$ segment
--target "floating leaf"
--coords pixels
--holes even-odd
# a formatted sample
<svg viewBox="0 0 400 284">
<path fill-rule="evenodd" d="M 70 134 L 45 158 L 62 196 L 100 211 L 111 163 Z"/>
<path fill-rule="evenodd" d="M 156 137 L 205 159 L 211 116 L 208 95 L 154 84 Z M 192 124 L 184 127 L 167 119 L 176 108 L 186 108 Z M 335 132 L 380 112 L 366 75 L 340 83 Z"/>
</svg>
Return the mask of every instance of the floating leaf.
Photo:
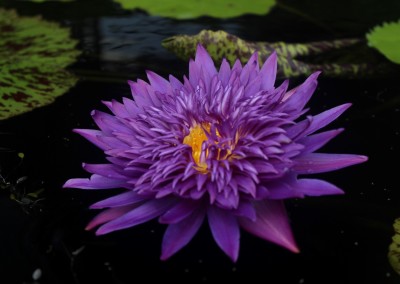
<svg viewBox="0 0 400 284">
<path fill-rule="evenodd" d="M 393 226 L 395 231 L 395 235 L 392 238 L 392 242 L 389 247 L 389 251 L 388 255 L 389 261 L 394 270 L 399 274 L 400 274 L 400 218 L 399 218 L 397 219 L 396 219 Z"/>
<path fill-rule="evenodd" d="M 331 50 L 343 48 L 360 42 L 360 39 L 345 39 L 304 43 L 266 42 L 254 42 L 246 41 L 240 38 L 222 31 L 203 30 L 199 34 L 191 36 L 187 35 L 178 35 L 166 39 L 161 43 L 164 47 L 173 52 L 182 59 L 187 60 L 194 55 L 197 44 L 200 43 L 206 48 L 215 61 L 220 62 L 224 57 L 232 64 L 238 57 L 244 64 L 255 51 L 258 51 L 260 61 L 262 62 L 275 50 L 278 55 L 278 76 L 289 77 L 312 74 L 311 73 L 318 70 L 323 70 L 325 76 L 356 76 L 368 74 L 372 71 L 367 64 L 315 64 L 302 61 L 305 56 L 313 56 L 324 53 Z"/>
<path fill-rule="evenodd" d="M 80 52 L 74 49 L 78 41 L 70 38 L 69 29 L 61 27 L 57 23 L 48 22 L 38 17 L 19 17 L 15 11 L 0 9 L 0 105 L 0 120 L 14 116 L 51 103 L 59 96 L 68 91 L 77 81 L 76 77 L 63 69 L 74 61 Z"/>
<path fill-rule="evenodd" d="M 209 16 L 219 18 L 229 18 L 239 16 L 245 14 L 250 14 L 263 15 L 268 13 L 271 8 L 275 5 L 275 0 L 253 0 L 250 4 L 248 0 L 197 0 L 155 0 L 151 1 L 145 0 L 114 0 L 117 2 L 125 9 L 142 9 L 152 15 L 160 16 L 179 19 L 190 19 L 205 16 Z"/>
<path fill-rule="evenodd" d="M 375 26 L 366 36 L 368 41 L 368 45 L 375 48 L 391 61 L 400 64 L 400 20 L 397 22 L 385 23 L 381 26 Z"/>
</svg>

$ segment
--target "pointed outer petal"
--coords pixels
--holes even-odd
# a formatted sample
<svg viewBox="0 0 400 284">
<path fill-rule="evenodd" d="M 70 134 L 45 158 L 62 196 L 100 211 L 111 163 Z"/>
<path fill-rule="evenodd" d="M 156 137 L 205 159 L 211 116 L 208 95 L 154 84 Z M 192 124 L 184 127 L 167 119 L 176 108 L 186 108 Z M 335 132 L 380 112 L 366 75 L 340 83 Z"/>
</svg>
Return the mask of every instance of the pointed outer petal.
<svg viewBox="0 0 400 284">
<path fill-rule="evenodd" d="M 128 111 L 126 109 L 125 105 L 120 103 L 115 100 L 110 101 L 102 101 L 102 103 L 108 107 L 113 113 L 115 115 L 122 118 L 126 118 L 130 117 L 130 115 Z"/>
<path fill-rule="evenodd" d="M 108 150 L 112 148 L 107 144 L 100 140 L 99 141 L 99 137 L 101 137 L 104 135 L 102 131 L 95 130 L 91 129 L 75 129 L 72 131 L 79 134 L 92 143 L 98 147 L 103 150 Z"/>
<path fill-rule="evenodd" d="M 285 102 L 282 104 L 281 111 L 284 112 L 289 112 L 293 111 L 298 112 L 302 110 L 313 94 L 317 86 L 317 78 L 321 72 L 315 72 L 307 78 L 305 82 L 295 89 L 291 96 L 286 98 Z"/>
<path fill-rule="evenodd" d="M 241 227 L 250 233 L 261 238 L 285 247 L 293 252 L 298 253 L 299 250 L 294 240 L 285 208 L 282 201 L 258 201 L 253 203 L 257 213 L 257 220 L 254 222 L 246 218 L 238 218 Z"/>
<path fill-rule="evenodd" d="M 175 199 L 164 198 L 162 199 L 155 199 L 147 202 L 132 210 L 128 213 L 114 220 L 109 222 L 102 226 L 96 231 L 96 235 L 102 235 L 114 231 L 123 229 L 141 224 L 157 217 L 162 214 L 172 206 L 174 205 L 176 201 Z"/>
<path fill-rule="evenodd" d="M 95 203 L 90 206 L 91 209 L 101 209 L 111 207 L 116 207 L 134 204 L 139 203 L 145 201 L 150 197 L 148 196 L 144 196 L 132 191 L 128 191 L 130 192 L 125 192 L 121 194 L 116 195 L 101 201 Z"/>
<path fill-rule="evenodd" d="M 71 179 L 66 182 L 63 186 L 63 188 L 70 188 L 91 189 L 103 189 L 118 188 L 127 186 L 126 181 L 122 180 L 105 177 L 95 174 L 90 177 L 90 179 L 86 178 L 81 178 Z"/>
<path fill-rule="evenodd" d="M 221 81 L 223 86 L 225 87 L 228 83 L 231 73 L 231 71 L 230 66 L 228 62 L 225 58 L 222 60 L 222 64 L 221 64 L 218 76 Z"/>
<path fill-rule="evenodd" d="M 182 221 L 195 211 L 200 206 L 200 202 L 189 200 L 184 200 L 182 201 L 181 201 L 176 205 L 171 208 L 167 211 L 159 218 L 159 222 L 163 224 L 173 224 L 178 223 Z"/>
<path fill-rule="evenodd" d="M 271 200 L 279 200 L 291 198 L 303 198 L 304 194 L 300 191 L 298 191 L 295 185 L 295 179 L 293 178 L 285 178 L 287 179 L 281 178 L 283 179 L 275 182 L 273 182 L 269 183 L 267 187 L 268 189 L 268 194 L 267 198 Z"/>
<path fill-rule="evenodd" d="M 262 83 L 261 88 L 263 90 L 269 90 L 273 88 L 275 83 L 277 70 L 277 55 L 275 51 L 267 58 L 260 71 L 260 75 L 262 79 Z"/>
<path fill-rule="evenodd" d="M 210 227 L 214 239 L 218 245 L 231 259 L 234 263 L 238 259 L 239 247 L 240 233 L 239 226 L 237 221 L 237 217 L 230 212 L 226 210 L 219 209 L 218 207 L 210 206 L 207 213 Z"/>
<path fill-rule="evenodd" d="M 330 183 L 323 180 L 315 179 L 299 179 L 296 184 L 295 186 L 297 191 L 299 191 L 306 195 L 310 196 L 314 196 L 331 195 L 344 194 L 344 192 L 340 189 L 334 185 Z"/>
<path fill-rule="evenodd" d="M 190 242 L 201 226 L 205 217 L 205 213 L 203 209 L 194 212 L 189 216 L 178 223 L 169 225 L 164 235 L 162 243 L 162 253 L 160 259 L 162 260 L 166 260 Z"/>
<path fill-rule="evenodd" d="M 256 221 L 256 212 L 251 202 L 247 202 L 242 200 L 243 201 L 240 201 L 238 208 L 234 210 L 232 210 L 232 213 L 237 216 L 244 217 L 245 217 L 251 220 L 252 221 Z"/>
<path fill-rule="evenodd" d="M 315 153 L 311 153 L 297 157 L 294 161 L 294 166 L 290 169 L 298 174 L 311 174 L 327 172 L 337 170 L 346 167 L 364 162 L 368 159 L 366 156 L 359 155 L 345 154 L 335 154 Z"/>
<path fill-rule="evenodd" d="M 94 110 L 91 113 L 93 119 L 100 129 L 106 134 L 111 134 L 116 131 L 117 132 L 128 133 L 132 133 L 132 130 L 126 126 L 114 116 L 100 111 Z"/>
<path fill-rule="evenodd" d="M 165 79 L 159 75 L 151 71 L 146 71 L 147 76 L 150 83 L 154 90 L 159 92 L 162 94 L 164 94 L 168 92 L 171 88 L 170 83 Z"/>
<path fill-rule="evenodd" d="M 240 76 L 240 80 L 242 85 L 246 85 L 255 77 L 254 75 L 258 73 L 259 66 L 258 63 L 258 52 L 254 52 L 248 61 L 243 68 L 241 73 Z M 255 70 L 257 73 L 254 74 Z"/>
<path fill-rule="evenodd" d="M 130 116 L 130 117 L 135 118 L 139 113 L 143 113 L 142 112 L 138 107 L 136 103 L 132 100 L 125 97 L 123 98 L 122 99 L 126 109 Z"/>
<path fill-rule="evenodd" d="M 299 136 L 303 137 L 307 135 L 311 134 L 327 125 L 333 121 L 341 115 L 345 111 L 352 105 L 348 103 L 333 108 L 323 112 L 315 116 L 306 119 L 287 129 L 287 133 L 290 138 L 294 139 L 294 136 Z"/>
<path fill-rule="evenodd" d="M 118 171 L 119 167 L 116 166 L 112 164 L 89 164 L 83 163 L 82 166 L 86 171 L 93 174 L 97 174 L 106 177 L 120 179 L 127 180 L 128 178 L 127 176 L 120 173 L 123 170 Z"/>
<path fill-rule="evenodd" d="M 218 206 L 227 210 L 235 209 L 238 208 L 239 204 L 239 195 L 232 192 L 227 195 L 229 196 L 226 196 L 220 193 L 218 195 L 218 193 L 214 191 L 216 195 L 215 201 Z"/>
<path fill-rule="evenodd" d="M 108 209 L 103 211 L 93 218 L 85 228 L 85 230 L 90 230 L 99 225 L 101 225 L 107 222 L 115 219 L 123 215 L 132 210 L 137 206 L 135 205 L 127 205 L 129 206 L 125 206 Z"/>
<path fill-rule="evenodd" d="M 136 81 L 138 82 L 131 81 L 127 81 L 130 86 L 132 94 L 137 105 L 139 107 L 143 109 L 144 107 L 153 105 L 152 95 L 148 92 L 148 83 L 140 79 Z M 153 90 L 153 94 L 154 96 L 154 92 Z M 156 101 L 158 100 L 157 98 Z"/>
<path fill-rule="evenodd" d="M 341 128 L 339 129 L 323 132 L 316 134 L 308 136 L 298 140 L 298 143 L 303 144 L 305 147 L 302 151 L 303 154 L 311 153 L 321 148 L 322 147 L 332 139 L 334 138 L 344 130 L 345 129 Z"/>
<path fill-rule="evenodd" d="M 189 63 L 189 84 L 194 87 L 196 87 L 198 84 L 199 80 L 201 77 L 200 67 L 192 60 L 190 60 Z M 185 85 L 187 85 L 186 83 Z"/>
<path fill-rule="evenodd" d="M 120 150 L 117 148 L 124 149 L 128 149 L 129 147 L 129 145 L 114 137 L 110 136 L 98 136 L 98 140 L 109 146 L 109 148 L 113 149 L 117 149 Z"/>
<path fill-rule="evenodd" d="M 202 69 L 209 74 L 210 78 L 211 78 L 218 73 L 216 69 L 213 61 L 211 57 L 208 53 L 206 49 L 200 44 L 198 44 L 197 47 L 195 59 L 195 63 L 200 67 L 204 67 Z"/>
<path fill-rule="evenodd" d="M 181 90 L 183 86 L 183 84 L 175 77 L 171 75 L 169 75 L 169 81 L 173 90 Z"/>
<path fill-rule="evenodd" d="M 292 96 L 295 91 L 296 93 L 296 90 L 301 86 L 298 86 L 294 88 L 285 93 L 281 101 L 284 102 Z"/>
</svg>

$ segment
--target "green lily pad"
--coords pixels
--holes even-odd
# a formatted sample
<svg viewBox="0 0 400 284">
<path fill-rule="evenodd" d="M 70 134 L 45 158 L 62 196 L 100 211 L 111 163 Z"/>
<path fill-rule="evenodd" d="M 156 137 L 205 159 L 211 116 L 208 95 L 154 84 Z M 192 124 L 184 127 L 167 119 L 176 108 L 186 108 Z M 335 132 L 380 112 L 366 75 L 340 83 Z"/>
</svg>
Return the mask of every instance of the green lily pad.
<svg viewBox="0 0 400 284">
<path fill-rule="evenodd" d="M 63 69 L 75 61 L 80 52 L 74 48 L 78 42 L 70 37 L 70 30 L 62 27 L 58 24 L 46 21 L 38 17 L 19 17 L 15 11 L 0 9 L 0 92 L 0 121 L 51 103 L 59 96 L 65 93 L 76 83 L 77 79 L 74 75 Z"/>
<path fill-rule="evenodd" d="M 152 15 L 160 16 L 179 19 L 190 19 L 205 16 L 209 16 L 219 18 L 229 18 L 239 16 L 245 14 L 249 14 L 264 15 L 268 13 L 271 8 L 275 5 L 275 0 L 253 0 L 250 4 L 248 0 L 197 0 L 155 0 L 151 1 L 145 0 L 114 0 L 117 2 L 125 9 L 142 9 Z"/>
<path fill-rule="evenodd" d="M 389 251 L 388 256 L 389 262 L 395 271 L 399 274 L 400 274 L 400 218 L 399 218 L 397 219 L 396 219 L 393 226 L 395 231 L 395 235 L 392 238 L 392 242 L 389 247 Z"/>
<path fill-rule="evenodd" d="M 369 46 L 376 48 L 380 52 L 389 60 L 395 63 L 400 64 L 400 20 L 397 22 L 385 23 L 381 26 L 379 25 L 374 27 L 366 36 Z"/>
<path fill-rule="evenodd" d="M 343 39 L 337 40 L 302 43 L 268 42 L 256 42 L 246 41 L 224 31 L 218 31 L 204 30 L 196 35 L 178 35 L 166 39 L 161 43 L 164 47 L 174 53 L 179 57 L 186 60 L 194 56 L 197 44 L 200 43 L 207 49 L 211 56 L 216 62 L 221 62 L 225 57 L 232 65 L 237 58 L 243 63 L 247 62 L 248 58 L 257 50 L 260 62 L 262 62 L 275 50 L 278 56 L 278 75 L 284 77 L 294 77 L 302 75 L 308 75 L 315 71 L 323 70 L 324 75 L 333 77 L 342 76 L 362 76 L 372 71 L 367 64 L 337 64 L 333 63 L 321 64 L 308 63 L 305 59 L 307 57 L 312 57 L 332 50 L 339 49 L 359 43 L 361 39 Z"/>
</svg>

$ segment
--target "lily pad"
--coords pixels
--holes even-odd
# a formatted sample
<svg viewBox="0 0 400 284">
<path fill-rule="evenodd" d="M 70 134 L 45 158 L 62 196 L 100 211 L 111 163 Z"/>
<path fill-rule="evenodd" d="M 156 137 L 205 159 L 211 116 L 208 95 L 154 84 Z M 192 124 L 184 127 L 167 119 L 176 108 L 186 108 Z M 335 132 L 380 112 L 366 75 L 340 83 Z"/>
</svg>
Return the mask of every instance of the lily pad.
<svg viewBox="0 0 400 284">
<path fill-rule="evenodd" d="M 400 64 L 400 20 L 397 22 L 385 23 L 381 26 L 379 25 L 374 27 L 366 36 L 369 46 L 375 48 L 386 57 L 386 58 L 395 63 Z"/>
<path fill-rule="evenodd" d="M 173 52 L 179 57 L 186 60 L 194 56 L 197 44 L 200 43 L 205 47 L 216 62 L 221 62 L 225 57 L 232 65 L 237 58 L 245 63 L 252 54 L 257 50 L 260 62 L 262 62 L 275 50 L 278 56 L 278 75 L 282 77 L 294 77 L 302 75 L 308 75 L 315 71 L 324 70 L 324 75 L 333 77 L 342 76 L 362 76 L 372 72 L 368 65 L 363 63 L 357 64 L 337 64 L 333 63 L 319 64 L 309 63 L 305 61 L 306 57 L 312 57 L 329 51 L 344 48 L 359 43 L 362 39 L 344 39 L 303 43 L 267 42 L 256 42 L 246 41 L 238 37 L 223 31 L 202 30 L 198 35 L 178 35 L 166 39 L 161 43 L 165 48 Z"/>
<path fill-rule="evenodd" d="M 0 92 L 0 120 L 6 119 L 13 116 L 27 112 L 35 108 L 47 105 L 53 102 L 55 98 L 65 93 L 76 83 L 77 79 L 74 75 L 63 69 L 75 61 L 80 52 L 74 48 L 78 42 L 70 37 L 70 31 L 56 23 L 46 21 L 39 17 L 22 17 L 12 10 L 0 9 Z"/>
<path fill-rule="evenodd" d="M 389 247 L 389 251 L 388 255 L 389 261 L 394 270 L 399 274 L 400 274 L 400 218 L 399 218 L 397 219 L 396 219 L 393 226 L 395 231 L 395 235 L 392 238 L 392 242 Z"/>
<path fill-rule="evenodd" d="M 209 16 L 219 18 L 229 18 L 239 16 L 245 14 L 249 14 L 264 15 L 268 13 L 271 8 L 275 5 L 275 0 L 253 0 L 250 4 L 248 0 L 200 0 L 155 0 L 151 1 L 145 0 L 114 0 L 117 2 L 125 9 L 142 9 L 152 15 L 160 16 L 179 19 L 190 19 L 205 16 Z"/>
</svg>

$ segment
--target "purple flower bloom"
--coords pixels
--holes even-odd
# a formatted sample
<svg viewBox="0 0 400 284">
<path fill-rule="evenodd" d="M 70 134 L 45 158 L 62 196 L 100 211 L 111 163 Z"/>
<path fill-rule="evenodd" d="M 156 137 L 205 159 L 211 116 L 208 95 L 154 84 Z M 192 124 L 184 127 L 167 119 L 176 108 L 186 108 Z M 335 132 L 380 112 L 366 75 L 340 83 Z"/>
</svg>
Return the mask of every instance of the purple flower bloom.
<svg viewBox="0 0 400 284">
<path fill-rule="evenodd" d="M 299 175 L 328 172 L 366 161 L 367 157 L 358 155 L 314 153 L 344 129 L 338 129 L 315 133 L 341 115 L 351 104 L 345 104 L 297 121 L 308 110 L 304 108 L 316 88 L 318 72 L 313 74 L 300 86 L 288 91 L 288 81 L 284 81 L 280 86 L 274 88 L 277 66 L 276 53 L 272 54 L 260 69 L 256 52 L 243 67 L 238 60 L 231 69 L 226 59 L 222 63 L 220 69 L 216 69 L 211 58 L 204 48 L 198 45 L 196 59 L 189 62 L 189 78 L 184 77 L 183 83 L 171 75 L 167 80 L 152 72 L 147 72 L 149 83 L 141 80 L 129 82 L 134 100 L 124 98 L 122 104 L 116 101 L 104 102 L 114 115 L 94 110 L 92 116 L 100 130 L 79 129 L 75 131 L 104 151 L 109 164 L 83 164 L 83 168 L 93 175 L 88 179 L 69 179 L 63 187 L 89 189 L 125 188 L 125 192 L 93 204 L 91 208 L 104 210 L 89 223 L 87 230 L 100 225 L 95 234 L 100 235 L 134 226 L 158 217 L 159 223 L 169 224 L 163 238 L 161 259 L 165 260 L 182 248 L 192 239 L 206 217 L 216 243 L 233 261 L 237 260 L 239 249 L 240 227 L 254 235 L 282 246 L 294 252 L 298 252 L 289 224 L 283 201 L 287 198 L 339 194 L 344 193 L 334 185 L 319 179 L 299 178 Z"/>
</svg>

